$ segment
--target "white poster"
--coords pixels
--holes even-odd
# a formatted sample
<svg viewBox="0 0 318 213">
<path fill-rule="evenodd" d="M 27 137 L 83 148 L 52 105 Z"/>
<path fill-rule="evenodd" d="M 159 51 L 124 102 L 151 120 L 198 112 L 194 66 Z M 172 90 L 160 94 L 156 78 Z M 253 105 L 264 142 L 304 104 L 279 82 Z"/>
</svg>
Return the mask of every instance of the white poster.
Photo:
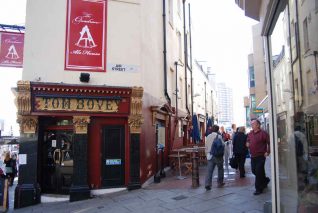
<svg viewBox="0 0 318 213">
<path fill-rule="evenodd" d="M 52 147 L 56 147 L 56 140 L 52 140 Z"/>
<path fill-rule="evenodd" d="M 19 154 L 19 165 L 26 165 L 27 163 L 27 155 L 25 154 Z"/>
</svg>

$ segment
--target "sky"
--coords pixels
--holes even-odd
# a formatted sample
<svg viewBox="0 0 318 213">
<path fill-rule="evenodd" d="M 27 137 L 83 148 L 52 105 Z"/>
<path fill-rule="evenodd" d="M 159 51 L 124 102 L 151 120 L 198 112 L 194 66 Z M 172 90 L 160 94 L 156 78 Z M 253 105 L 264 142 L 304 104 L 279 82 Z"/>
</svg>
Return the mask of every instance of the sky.
<svg viewBox="0 0 318 213">
<path fill-rule="evenodd" d="M 212 67 L 212 72 L 217 73 L 217 82 L 225 82 L 227 86 L 233 89 L 234 105 L 234 122 L 240 125 L 244 125 L 245 119 L 245 110 L 243 106 L 243 97 L 248 95 L 247 55 L 252 52 L 252 33 L 251 26 L 258 22 L 244 16 L 244 12 L 236 5 L 234 0 L 191 0 L 191 10 L 193 33 L 192 43 L 194 58 L 200 61 L 207 61 L 207 66 Z M 3 135 L 9 135 L 12 127 L 14 136 L 19 134 L 19 128 L 16 122 L 16 107 L 14 104 L 14 96 L 11 91 L 11 87 L 15 87 L 18 80 L 22 79 L 22 69 L 16 68 L 8 68 L 0 67 L 0 73 L 2 77 L 0 79 L 0 119 L 6 120 Z M 25 25 L 25 14 L 26 0 L 0 0 L 0 24 Z"/>
<path fill-rule="evenodd" d="M 252 28 L 257 22 L 245 16 L 243 11 L 236 5 L 234 0 L 193 0 L 191 3 L 191 11 L 193 32 L 192 45 L 194 58 L 200 61 L 207 61 L 206 64 L 212 68 L 212 72 L 216 73 L 218 83 L 224 82 L 226 86 L 233 89 L 233 100 L 234 122 L 238 125 L 245 125 L 245 111 L 243 97 L 249 95 L 248 84 L 248 61 L 247 55 L 253 52 L 252 41 Z"/>
</svg>

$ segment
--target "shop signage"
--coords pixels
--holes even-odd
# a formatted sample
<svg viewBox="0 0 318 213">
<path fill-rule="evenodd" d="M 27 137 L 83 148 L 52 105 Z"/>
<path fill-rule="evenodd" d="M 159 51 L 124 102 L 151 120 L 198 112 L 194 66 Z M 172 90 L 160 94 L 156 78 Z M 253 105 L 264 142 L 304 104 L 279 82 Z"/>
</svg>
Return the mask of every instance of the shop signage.
<svg viewBox="0 0 318 213">
<path fill-rule="evenodd" d="M 119 64 L 108 64 L 107 66 L 107 70 L 109 71 L 126 72 L 137 72 L 139 71 L 139 67 L 135 65 L 131 65 Z"/>
<path fill-rule="evenodd" d="M 106 165 L 121 165 L 121 159 L 106 159 Z"/>
<path fill-rule="evenodd" d="M 0 66 L 12 67 L 16 67 L 21 68 L 23 65 L 23 58 L 24 38 L 24 34 L 22 33 L 4 32 L 0 32 L 0 42 L 1 40 L 0 47 Z"/>
<path fill-rule="evenodd" d="M 67 23 L 66 36 L 65 69 L 69 70 L 105 72 L 106 70 L 106 0 L 68 0 Z"/>
<path fill-rule="evenodd" d="M 262 114 L 264 111 L 264 109 L 262 108 L 254 108 L 253 111 L 254 114 Z"/>
<path fill-rule="evenodd" d="M 35 111 L 68 111 L 91 112 L 103 112 L 107 113 L 112 112 L 119 112 L 119 105 L 122 99 L 118 97 L 110 97 L 106 99 L 97 98 L 67 97 L 47 97 L 35 96 Z"/>
</svg>

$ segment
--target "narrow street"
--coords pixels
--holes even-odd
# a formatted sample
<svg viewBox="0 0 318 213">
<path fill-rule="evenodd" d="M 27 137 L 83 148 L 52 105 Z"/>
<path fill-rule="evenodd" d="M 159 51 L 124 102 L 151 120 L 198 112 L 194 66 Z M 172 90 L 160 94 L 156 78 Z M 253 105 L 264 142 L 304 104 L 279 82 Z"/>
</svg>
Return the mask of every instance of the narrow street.
<svg viewBox="0 0 318 213">
<path fill-rule="evenodd" d="M 191 186 L 191 176 L 187 176 L 187 178 L 183 180 L 176 179 L 177 172 L 174 173 L 170 171 L 166 172 L 167 177 L 162 179 L 160 183 L 152 183 L 142 189 L 131 191 L 125 191 L 94 197 L 93 199 L 75 202 L 44 203 L 34 206 L 24 208 L 8 212 L 37 212 L 43 212 L 47 213 L 54 212 L 70 212 L 74 213 L 93 212 L 112 212 L 116 213 L 135 212 L 174 212 L 178 213 L 187 212 L 212 212 L 216 213 L 221 212 L 263 212 L 264 202 L 271 200 L 271 191 L 270 186 L 263 194 L 256 196 L 253 195 L 254 190 L 254 177 L 250 169 L 250 161 L 248 158 L 246 164 L 246 178 L 239 178 L 239 174 L 234 169 L 229 169 L 229 173 L 225 172 L 225 179 L 226 185 L 222 188 L 217 188 L 216 177 L 217 174 L 215 169 L 212 191 L 206 191 L 204 187 L 205 170 L 205 166 L 200 166 L 200 187 L 193 189 Z M 266 165 L 267 176 L 270 176 L 270 160 L 267 158 Z"/>
</svg>

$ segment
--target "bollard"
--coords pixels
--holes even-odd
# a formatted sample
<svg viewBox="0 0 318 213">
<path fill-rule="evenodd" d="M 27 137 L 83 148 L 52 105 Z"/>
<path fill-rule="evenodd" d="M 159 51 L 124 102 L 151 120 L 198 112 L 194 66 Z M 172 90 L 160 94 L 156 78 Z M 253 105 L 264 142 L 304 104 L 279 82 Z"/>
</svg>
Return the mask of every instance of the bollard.
<svg viewBox="0 0 318 213">
<path fill-rule="evenodd" d="M 198 158 L 197 153 L 198 155 L 198 151 L 193 151 L 192 154 L 192 188 L 196 188 L 199 187 L 200 183 L 199 182 L 199 173 Z"/>
</svg>

